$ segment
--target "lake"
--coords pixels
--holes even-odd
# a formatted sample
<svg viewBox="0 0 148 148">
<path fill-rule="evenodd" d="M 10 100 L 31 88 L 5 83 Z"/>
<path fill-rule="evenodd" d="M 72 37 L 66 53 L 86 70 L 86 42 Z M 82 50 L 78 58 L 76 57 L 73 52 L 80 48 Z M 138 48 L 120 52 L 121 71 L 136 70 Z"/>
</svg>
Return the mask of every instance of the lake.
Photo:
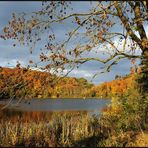
<svg viewBox="0 0 148 148">
<path fill-rule="evenodd" d="M 22 100 L 19 102 L 16 100 L 11 101 L 9 104 L 7 108 L 11 108 L 16 110 L 27 111 L 47 111 L 45 112 L 52 111 L 99 111 L 107 106 L 110 102 L 110 100 L 108 99 L 96 99 L 92 98 L 88 99 L 73 99 L 68 98 L 70 99 L 38 99 Z M 9 100 L 8 101 L 2 100 L 4 101 L 0 101 L 0 103 L 1 105 L 8 104 Z"/>
<path fill-rule="evenodd" d="M 93 136 L 103 128 L 98 123 L 99 116 L 103 108 L 106 108 L 109 103 L 110 105 L 110 99 L 95 99 L 89 98 L 91 99 L 39 99 L 23 100 L 19 103 L 15 99 L 4 109 L 0 111 L 0 146 L 24 146 L 28 147 L 28 144 L 32 146 L 49 146 L 53 147 L 60 146 L 70 146 L 74 145 L 80 140 L 89 137 Z M 0 100 L 0 108 L 8 103 L 9 101 Z M 32 142 L 32 138 L 36 138 L 33 140 Z M 44 144 L 43 141 L 44 138 Z"/>
<path fill-rule="evenodd" d="M 7 119 L 11 121 L 17 118 L 22 119 L 26 121 L 27 118 L 28 122 L 41 121 L 41 120 L 46 122 L 50 120 L 51 121 L 56 118 L 61 118 L 65 115 L 67 119 L 69 116 L 73 117 L 78 116 L 76 117 L 81 118 L 87 115 L 90 116 L 99 116 L 102 110 L 107 107 L 110 103 L 110 100 L 108 99 L 96 99 L 92 98 L 88 99 L 72 99 L 68 98 L 70 99 L 39 99 L 21 100 L 19 103 L 18 100 L 12 100 L 10 104 L 10 100 L 1 100 L 0 103 L 0 107 L 1 109 L 4 105 L 6 107 L 0 112 L 1 114 L 0 115 L 1 119 L 3 118 L 4 120 Z"/>
<path fill-rule="evenodd" d="M 108 99 L 96 99 L 92 98 L 88 99 L 72 99 L 68 98 L 70 99 L 39 99 L 21 100 L 19 103 L 18 100 L 12 100 L 10 104 L 9 100 L 1 100 L 0 103 L 1 107 L 5 105 L 7 105 L 7 107 L 0 112 L 4 115 L 2 117 L 4 118 L 8 116 L 8 117 L 21 116 L 30 116 L 31 119 L 32 115 L 33 114 L 38 114 L 38 119 L 43 117 L 43 115 L 49 117 L 53 114 L 55 113 L 62 114 L 71 114 L 71 116 L 78 113 L 79 115 L 84 113 L 84 112 L 90 115 L 100 115 L 102 109 L 106 108 L 110 103 L 111 101 Z"/>
</svg>

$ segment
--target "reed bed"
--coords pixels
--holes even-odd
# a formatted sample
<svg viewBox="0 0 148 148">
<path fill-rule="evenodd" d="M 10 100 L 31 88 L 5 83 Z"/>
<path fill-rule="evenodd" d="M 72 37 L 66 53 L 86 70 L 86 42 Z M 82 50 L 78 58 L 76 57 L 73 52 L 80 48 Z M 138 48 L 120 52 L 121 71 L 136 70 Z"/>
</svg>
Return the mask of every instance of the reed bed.
<svg viewBox="0 0 148 148">
<path fill-rule="evenodd" d="M 27 116 L 18 116 L 16 115 L 12 117 L 8 118 L 1 118 L 0 123 L 0 146 L 7 146 L 5 147 L 12 146 L 34 146 L 38 147 L 43 146 L 53 147 L 58 146 L 72 146 L 77 143 L 76 142 L 93 136 L 96 135 L 99 130 L 100 129 L 99 124 L 94 125 L 95 119 L 94 121 L 95 118 L 86 113 L 55 113 L 51 116 L 53 117 L 47 118 L 50 116 L 44 116 L 44 120 L 39 118 L 40 114 L 39 116 L 34 116 L 28 120 L 28 114 L 25 115 Z"/>
</svg>

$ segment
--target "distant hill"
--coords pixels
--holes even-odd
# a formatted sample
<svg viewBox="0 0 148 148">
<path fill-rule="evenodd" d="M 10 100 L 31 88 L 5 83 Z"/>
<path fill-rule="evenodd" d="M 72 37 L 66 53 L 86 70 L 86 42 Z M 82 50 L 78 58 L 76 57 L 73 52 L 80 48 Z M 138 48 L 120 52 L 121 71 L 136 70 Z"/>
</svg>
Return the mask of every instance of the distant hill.
<svg viewBox="0 0 148 148">
<path fill-rule="evenodd" d="M 136 78 L 136 73 L 134 74 L 129 74 L 128 76 L 116 78 L 116 79 L 110 82 L 105 82 L 99 85 L 95 86 L 94 86 L 87 92 L 89 97 L 90 96 L 100 98 L 110 98 L 114 96 L 122 97 L 126 95 L 131 91 L 137 87 Z"/>
<path fill-rule="evenodd" d="M 7 68 L 1 67 L 0 70 L 0 99 L 17 98 L 22 98 L 26 99 L 35 98 L 81 98 L 85 97 L 106 98 L 110 98 L 113 96 L 117 96 L 121 97 L 126 95 L 129 91 L 135 87 L 136 87 L 135 78 L 136 73 L 135 75 L 134 73 L 129 75 L 125 77 L 116 77 L 116 79 L 110 82 L 105 82 L 99 85 L 94 85 L 90 83 L 85 79 L 83 78 L 65 77 L 59 80 L 55 83 L 54 83 L 53 79 L 57 79 L 58 77 L 49 73 L 32 70 L 29 70 L 25 68 Z"/>
<path fill-rule="evenodd" d="M 56 76 L 46 72 L 41 72 L 33 70 L 29 70 L 25 68 L 18 68 L 18 67 L 11 69 L 13 68 L 7 68 L 1 67 L 0 70 L 0 99 L 17 98 L 22 98 L 26 99 L 33 98 L 77 98 L 84 97 L 86 93 L 86 92 L 94 85 L 89 83 L 86 79 L 82 78 L 78 78 L 66 77 L 61 79 L 54 84 L 53 82 L 55 82 L 53 80 Z"/>
</svg>

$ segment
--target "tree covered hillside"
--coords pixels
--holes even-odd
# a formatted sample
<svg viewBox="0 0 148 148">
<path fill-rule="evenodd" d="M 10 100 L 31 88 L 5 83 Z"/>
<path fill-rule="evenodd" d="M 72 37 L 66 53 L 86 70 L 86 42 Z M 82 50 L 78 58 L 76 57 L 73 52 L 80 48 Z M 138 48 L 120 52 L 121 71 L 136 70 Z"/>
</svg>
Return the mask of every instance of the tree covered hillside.
<svg viewBox="0 0 148 148">
<path fill-rule="evenodd" d="M 103 98 L 108 98 L 117 97 L 122 98 L 126 96 L 126 97 L 133 93 L 135 90 L 140 89 L 140 85 L 137 82 L 138 77 L 139 79 L 139 74 L 141 71 L 140 67 L 139 67 L 135 65 L 130 69 L 130 73 L 124 76 L 122 76 L 116 75 L 114 80 L 113 80 L 109 82 L 105 82 L 98 85 L 95 85 L 93 86 L 87 91 L 86 96 L 90 97 Z"/>
<path fill-rule="evenodd" d="M 66 77 L 65 77 L 61 79 L 55 83 L 53 83 L 56 76 L 50 74 L 46 72 L 43 72 L 25 69 L 26 68 L 17 68 L 19 67 L 11 69 L 12 68 L 0 68 L 0 97 L 1 99 L 8 98 L 27 98 L 25 99 L 34 98 L 60 98 L 58 97 L 64 98 L 68 98 L 66 97 L 72 98 L 81 97 L 85 96 L 86 91 L 94 85 L 89 83 L 88 83 L 86 79 L 82 78 L 76 79 L 78 78 Z"/>
<path fill-rule="evenodd" d="M 111 98 L 115 96 L 119 97 L 123 97 L 127 95 L 137 87 L 136 81 L 136 77 L 137 73 L 133 73 L 128 75 L 128 76 L 123 77 L 119 77 L 114 80 L 110 82 L 105 82 L 101 84 L 97 85 L 94 85 L 88 82 L 86 79 L 82 78 L 65 77 L 55 82 L 54 79 L 58 77 L 56 76 L 46 72 L 42 72 L 33 70 L 29 70 L 24 68 L 12 68 L 14 69 L 6 68 L 0 68 L 0 89 L 1 87 L 0 96 L 1 99 L 14 97 L 15 98 L 47 98 L 80 98 L 84 97 L 107 98 Z"/>
</svg>

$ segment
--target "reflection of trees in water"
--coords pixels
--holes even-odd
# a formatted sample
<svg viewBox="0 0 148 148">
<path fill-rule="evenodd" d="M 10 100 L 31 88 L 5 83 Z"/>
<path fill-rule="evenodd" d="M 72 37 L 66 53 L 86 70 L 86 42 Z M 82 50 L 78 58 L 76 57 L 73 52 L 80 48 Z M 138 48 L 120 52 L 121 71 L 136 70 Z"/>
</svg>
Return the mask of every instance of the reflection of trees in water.
<svg viewBox="0 0 148 148">
<path fill-rule="evenodd" d="M 58 122 L 58 120 L 61 121 L 58 119 L 62 118 L 64 119 L 69 118 L 71 117 L 76 119 L 83 115 L 83 116 L 87 114 L 87 111 L 59 111 L 51 112 L 53 111 L 48 112 L 34 111 L 21 111 L 9 109 L 4 109 L 6 110 L 1 110 L 0 115 L 0 117 L 3 117 L 3 119 L 7 119 L 8 118 L 10 120 L 15 120 L 15 118 L 19 118 L 21 122 L 22 121 L 25 121 L 23 122 L 27 121 L 32 122 L 44 121 L 44 122 L 53 120 L 54 121 Z"/>
<path fill-rule="evenodd" d="M 11 121 L 17 121 L 19 118 L 19 121 L 26 122 L 33 122 L 46 121 L 51 120 L 52 112 L 41 112 L 31 111 L 33 112 L 27 111 L 26 112 L 14 110 L 9 109 L 5 109 L 7 110 L 3 110 L 1 113 L 3 114 L 3 119 L 9 119 Z"/>
</svg>

